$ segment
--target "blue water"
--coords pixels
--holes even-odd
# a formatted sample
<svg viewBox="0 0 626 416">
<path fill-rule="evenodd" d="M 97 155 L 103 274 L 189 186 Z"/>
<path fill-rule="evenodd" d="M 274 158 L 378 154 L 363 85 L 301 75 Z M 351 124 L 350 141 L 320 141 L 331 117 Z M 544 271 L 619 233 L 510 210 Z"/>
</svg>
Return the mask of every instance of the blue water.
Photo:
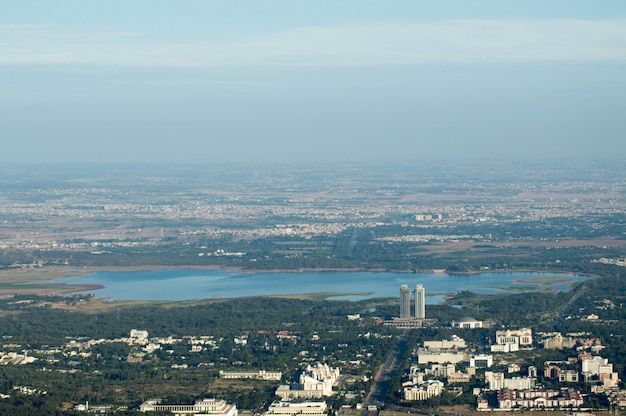
<svg viewBox="0 0 626 416">
<path fill-rule="evenodd" d="M 420 274 L 363 272 L 266 272 L 239 274 L 234 271 L 222 270 L 169 269 L 149 271 L 99 271 L 87 276 L 59 279 L 53 283 L 103 285 L 103 289 L 82 292 L 116 300 L 188 300 L 214 298 L 230 298 L 251 296 L 332 292 L 344 294 L 331 299 L 357 300 L 374 297 L 398 297 L 401 284 L 407 284 L 411 288 L 420 283 L 426 288 L 428 305 L 444 302 L 444 294 L 467 290 L 482 294 L 508 293 L 491 286 L 508 286 L 525 287 L 530 291 L 544 289 L 567 291 L 572 283 L 588 278 L 580 275 L 517 272 L 511 273 L 486 273 L 471 275 Z M 539 278 L 570 278 L 569 282 L 561 282 L 545 285 L 520 282 L 524 279 Z M 368 295 L 354 295 L 366 291 Z"/>
</svg>

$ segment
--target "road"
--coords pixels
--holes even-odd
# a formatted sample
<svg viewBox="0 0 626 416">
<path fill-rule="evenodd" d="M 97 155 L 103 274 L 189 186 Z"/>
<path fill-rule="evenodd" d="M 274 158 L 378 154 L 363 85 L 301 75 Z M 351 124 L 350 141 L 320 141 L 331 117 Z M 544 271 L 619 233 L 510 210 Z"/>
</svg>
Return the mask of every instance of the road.
<svg viewBox="0 0 626 416">
<path fill-rule="evenodd" d="M 368 407 L 375 405 L 379 407 L 384 402 L 386 394 L 389 388 L 393 376 L 398 370 L 409 346 L 408 343 L 412 334 L 412 330 L 405 330 L 399 339 L 396 345 L 390 353 L 385 362 L 379 369 L 374 377 L 374 382 L 370 391 L 364 402 L 364 407 L 360 416 L 371 416 L 378 412 L 369 412 Z"/>
</svg>

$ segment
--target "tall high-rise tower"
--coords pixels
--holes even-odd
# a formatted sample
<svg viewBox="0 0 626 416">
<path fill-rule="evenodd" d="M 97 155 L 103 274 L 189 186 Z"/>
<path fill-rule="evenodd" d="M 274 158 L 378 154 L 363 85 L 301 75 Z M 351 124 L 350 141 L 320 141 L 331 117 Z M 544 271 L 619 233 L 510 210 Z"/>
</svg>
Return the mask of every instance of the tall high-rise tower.
<svg viewBox="0 0 626 416">
<path fill-rule="evenodd" d="M 415 289 L 415 317 L 419 319 L 425 319 L 425 290 L 422 284 L 418 284 Z"/>
<path fill-rule="evenodd" d="M 410 304 L 411 294 L 408 285 L 403 284 L 400 289 L 400 318 L 410 318 L 411 316 Z"/>
</svg>

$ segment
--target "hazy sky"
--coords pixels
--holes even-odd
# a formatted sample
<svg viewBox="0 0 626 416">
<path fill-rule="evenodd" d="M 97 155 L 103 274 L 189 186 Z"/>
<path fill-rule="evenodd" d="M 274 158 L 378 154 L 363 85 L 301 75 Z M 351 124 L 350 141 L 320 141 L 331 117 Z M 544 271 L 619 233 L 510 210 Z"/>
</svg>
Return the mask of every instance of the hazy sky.
<svg viewBox="0 0 626 416">
<path fill-rule="evenodd" d="M 626 158 L 626 1 L 533 0 L 451 1 L 285 0 L 211 1 L 107 0 L 24 0 L 3 4 L 0 14 L 0 162 L 127 162 L 302 161 L 417 160 L 457 158 Z"/>
</svg>

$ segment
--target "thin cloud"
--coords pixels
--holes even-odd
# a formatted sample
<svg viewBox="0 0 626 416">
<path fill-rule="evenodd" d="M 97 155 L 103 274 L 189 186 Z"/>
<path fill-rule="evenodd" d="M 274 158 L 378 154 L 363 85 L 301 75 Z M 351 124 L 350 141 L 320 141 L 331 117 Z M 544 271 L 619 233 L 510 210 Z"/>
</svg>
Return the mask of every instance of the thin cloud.
<svg viewBox="0 0 626 416">
<path fill-rule="evenodd" d="M 141 67 L 362 67 L 436 63 L 585 61 L 594 62 L 626 61 L 626 20 L 456 20 L 408 23 L 366 23 L 335 26 L 305 27 L 270 33 L 260 33 L 243 40 L 216 42 L 207 37 L 183 42 L 157 42 L 148 33 L 130 32 L 98 32 L 84 33 L 65 31 L 55 27 L 31 25 L 12 25 L 0 26 L 0 65 L 39 65 Z"/>
</svg>

